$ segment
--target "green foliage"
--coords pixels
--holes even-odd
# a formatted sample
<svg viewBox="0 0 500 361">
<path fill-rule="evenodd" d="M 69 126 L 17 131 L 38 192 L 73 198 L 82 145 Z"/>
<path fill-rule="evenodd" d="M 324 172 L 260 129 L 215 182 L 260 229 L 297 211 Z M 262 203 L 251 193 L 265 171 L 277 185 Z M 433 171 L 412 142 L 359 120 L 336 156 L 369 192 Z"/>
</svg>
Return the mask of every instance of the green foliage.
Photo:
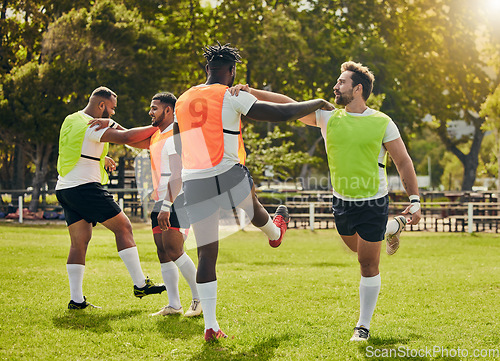
<svg viewBox="0 0 500 361">
<path fill-rule="evenodd" d="M 254 127 L 253 123 L 247 123 L 244 129 L 243 134 L 247 148 L 251 150 L 248 154 L 246 163 L 254 179 L 257 184 L 266 178 L 265 173 L 266 168 L 270 166 L 273 174 L 272 178 L 278 180 L 285 180 L 290 177 L 298 176 L 297 172 L 300 166 L 304 164 L 314 164 L 319 162 L 319 158 L 310 156 L 306 153 L 301 151 L 292 151 L 295 142 L 287 139 L 293 134 L 290 132 L 282 132 L 278 126 L 275 126 L 272 132 L 268 132 L 266 136 L 262 137 L 254 131 Z"/>
<path fill-rule="evenodd" d="M 480 115 L 487 118 L 487 120 L 483 126 L 485 130 L 489 130 L 500 129 L 500 84 L 491 95 L 489 95 L 486 100 L 482 105 Z"/>
<path fill-rule="evenodd" d="M 443 155 L 447 153 L 449 154 L 437 135 L 429 129 L 423 129 L 422 134 L 411 139 L 409 145 L 411 150 L 410 155 L 412 158 L 417 174 L 422 175 L 428 175 L 428 171 L 429 157 L 431 164 L 431 187 L 438 188 L 440 184 L 447 185 L 441 182 L 441 177 L 443 174 L 445 164 L 443 164 Z M 446 163 L 450 161 L 448 158 Z"/>
<path fill-rule="evenodd" d="M 434 134 L 439 136 L 440 143 L 463 164 L 462 187 L 471 187 L 476 174 L 486 122 L 492 118 L 490 109 L 479 114 L 480 107 L 498 84 L 500 65 L 500 26 L 492 11 L 485 7 L 487 1 L 422 0 L 356 1 L 327 0 L 277 1 L 272 2 L 225 0 L 215 2 L 186 0 L 172 1 L 150 0 L 95 1 L 85 0 L 27 1 L 13 0 L 0 3 L 0 146 L 5 152 L 0 153 L 0 167 L 14 179 L 12 162 L 22 162 L 16 173 L 39 167 L 28 158 L 24 162 L 18 155 L 22 148 L 33 156 L 33 149 L 45 149 L 55 142 L 56 129 L 66 115 L 83 107 L 90 92 L 98 85 L 107 85 L 119 94 L 116 120 L 128 127 L 150 123 L 146 111 L 152 95 L 158 91 L 170 91 L 178 95 L 190 87 L 205 81 L 204 60 L 201 55 L 201 48 L 216 41 L 229 42 L 241 50 L 244 62 L 238 66 L 236 81 L 286 94 L 297 100 L 306 100 L 316 97 L 332 100 L 332 90 L 340 71 L 340 64 L 347 60 L 360 61 L 372 69 L 376 77 L 370 105 L 388 114 L 398 125 L 404 140 L 415 147 L 409 153 L 417 159 L 417 168 L 423 170 L 426 157 L 430 154 L 434 164 L 438 154 L 413 140 L 429 134 L 422 119 L 430 115 L 435 121 Z M 316 128 L 280 123 L 281 132 L 293 132 L 289 139 L 295 144 L 288 149 L 288 154 L 308 150 L 320 136 Z M 474 134 L 457 140 L 448 131 L 450 122 L 461 118 L 474 127 Z M 321 145 L 312 150 L 322 161 L 314 163 L 317 171 L 327 172 L 324 149 Z M 272 125 L 257 123 L 253 130 L 265 137 Z M 296 164 L 288 173 L 298 173 Z"/>
<path fill-rule="evenodd" d="M 65 264 L 70 242 L 66 226 L 11 226 L 3 224 L 0 229 L 0 285 L 5 297 L 0 297 L 0 315 L 2 319 L 0 338 L 0 358 L 11 360 L 231 360 L 367 360 L 366 348 L 423 350 L 437 346 L 450 350 L 497 350 L 500 342 L 495 321 L 500 317 L 498 305 L 498 277 L 494 277 L 498 269 L 499 236 L 491 234 L 476 235 L 420 232 L 404 234 L 398 255 L 389 257 L 381 254 L 382 288 L 371 325 L 372 338 L 365 346 L 348 342 L 358 317 L 359 264 L 355 255 L 345 250 L 336 231 L 288 230 L 284 244 L 277 250 L 270 248 L 264 235 L 259 232 L 240 232 L 220 242 L 218 265 L 218 323 L 230 337 L 210 346 L 203 339 L 203 318 L 166 317 L 156 318 L 148 316 L 168 303 L 166 294 L 149 296 L 140 300 L 132 296 L 132 281 L 116 250 L 113 234 L 100 225 L 95 228 L 88 252 L 83 289 L 89 301 L 104 308 L 73 312 L 66 309 L 70 296 Z M 150 226 L 134 224 L 134 233 L 143 269 L 154 281 L 162 280 Z M 191 296 L 188 285 L 181 277 L 179 284 L 181 302 L 186 310 Z M 188 248 L 188 253 L 196 264 L 196 251 Z M 483 359 L 493 360 L 499 357 L 491 355 Z"/>
<path fill-rule="evenodd" d="M 463 166 L 458 159 L 448 152 L 447 151 L 441 159 L 441 165 L 443 168 L 442 174 L 440 180 L 440 182 L 446 190 L 454 190 L 456 191 L 461 190 L 461 186 L 463 179 Z"/>
<path fill-rule="evenodd" d="M 490 133 L 484 136 L 483 146 L 479 157 L 478 178 L 485 177 L 493 178 L 497 177 L 499 173 L 498 164 L 498 151 L 499 146 L 498 142 L 498 138 L 495 133 Z"/>
<path fill-rule="evenodd" d="M 93 6 L 90 10 L 85 9 L 73 10 L 61 17 L 50 26 L 44 37 L 43 50 L 45 61 L 68 73 L 60 75 L 60 79 L 68 79 L 64 87 L 68 95 L 65 97 L 74 108 L 84 106 L 86 99 L 93 89 L 100 85 L 106 85 L 118 93 L 118 108 L 116 117 L 118 121 L 127 127 L 145 123 L 147 117 L 146 108 L 149 104 L 150 98 L 160 85 L 163 64 L 167 59 L 167 43 L 162 33 L 142 19 L 138 10 L 129 10 L 125 6 L 109 1 L 102 1 Z"/>
</svg>

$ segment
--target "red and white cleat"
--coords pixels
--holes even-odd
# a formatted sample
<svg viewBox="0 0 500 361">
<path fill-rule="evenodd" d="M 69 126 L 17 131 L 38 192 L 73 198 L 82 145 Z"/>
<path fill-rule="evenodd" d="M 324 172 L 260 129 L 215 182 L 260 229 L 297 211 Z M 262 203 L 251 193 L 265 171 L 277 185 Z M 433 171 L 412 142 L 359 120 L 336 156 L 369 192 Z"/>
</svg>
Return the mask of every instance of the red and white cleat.
<svg viewBox="0 0 500 361">
<path fill-rule="evenodd" d="M 290 221 L 290 218 L 287 207 L 284 205 L 280 205 L 276 210 L 273 222 L 279 229 L 280 227 L 280 236 L 277 240 L 273 240 L 269 239 L 269 243 L 271 247 L 276 247 L 280 246 L 281 243 L 284 235 L 287 229 L 287 226 Z"/>
<path fill-rule="evenodd" d="M 223 331 L 219 329 L 217 332 L 211 328 L 205 331 L 205 341 L 209 342 L 216 341 L 219 339 L 223 338 L 227 338 L 228 336 L 222 332 Z"/>
</svg>

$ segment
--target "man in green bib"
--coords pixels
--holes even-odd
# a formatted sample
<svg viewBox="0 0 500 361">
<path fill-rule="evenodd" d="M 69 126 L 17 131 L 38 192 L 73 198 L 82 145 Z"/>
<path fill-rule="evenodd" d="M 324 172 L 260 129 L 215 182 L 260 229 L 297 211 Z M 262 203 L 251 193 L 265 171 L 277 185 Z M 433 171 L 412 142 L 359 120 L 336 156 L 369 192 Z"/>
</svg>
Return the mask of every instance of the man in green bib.
<svg viewBox="0 0 500 361">
<path fill-rule="evenodd" d="M 367 107 L 366 102 L 373 89 L 374 76 L 368 68 L 358 63 L 350 61 L 341 65 L 341 73 L 334 88 L 335 103 L 345 107 L 331 111 L 318 111 L 314 114 L 302 119 L 303 123 L 320 127 L 325 142 L 333 189 L 333 210 L 337 229 L 346 245 L 357 254 L 361 272 L 361 279 L 359 288 L 360 298 L 360 316 L 350 341 L 364 341 L 369 339 L 370 323 L 376 304 L 381 285 L 379 267 L 381 242 L 387 232 L 387 253 L 393 254 L 399 245 L 399 234 L 407 222 L 414 225 L 419 222 L 421 215 L 417 179 L 413 164 L 395 124 L 386 114 Z M 401 213 L 409 215 L 408 219 L 401 215 L 388 223 L 388 193 L 385 169 L 387 152 L 391 156 L 396 166 L 403 185 L 409 197 L 410 205 Z"/>
<path fill-rule="evenodd" d="M 357 254 L 361 272 L 361 279 L 359 288 L 360 300 L 360 316 L 350 341 L 366 341 L 369 337 L 370 322 L 374 311 L 381 286 L 381 280 L 379 269 L 381 242 L 387 233 L 387 253 L 392 254 L 398 249 L 400 232 L 407 223 L 414 225 L 420 221 L 420 204 L 416 174 L 411 159 L 401 138 L 398 128 L 388 116 L 379 111 L 367 107 L 366 102 L 373 89 L 374 76 L 366 66 L 350 61 L 341 65 L 341 73 L 334 88 L 335 102 L 345 108 L 330 111 L 319 110 L 300 119 L 304 124 L 319 127 L 325 142 L 333 189 L 333 211 L 338 232 L 346 245 Z M 409 197 L 410 205 L 401 213 L 410 215 L 407 220 L 404 216 L 398 216 L 388 222 L 388 193 L 385 169 L 387 152 L 391 156 L 398 170 L 403 185 Z M 250 88 L 246 85 L 241 85 L 231 89 L 231 93 L 237 94 L 241 90 L 248 91 L 261 100 L 287 103 L 295 101 L 283 95 Z"/>
<path fill-rule="evenodd" d="M 139 297 L 164 291 L 165 285 L 156 285 L 149 279 L 144 276 L 140 263 L 136 245 L 133 238 L 131 223 L 114 200 L 112 195 L 101 186 L 109 181 L 105 167 L 114 167 L 114 162 L 107 158 L 108 142 L 120 144 L 133 144 L 148 138 L 156 131 L 156 127 L 148 126 L 127 130 L 111 120 L 108 127 L 98 130 L 89 126 L 89 121 L 95 118 L 111 118 L 117 105 L 117 94 L 105 87 L 98 87 L 91 95 L 87 106 L 82 110 L 67 116 L 62 125 L 60 133 L 57 168 L 59 175 L 56 187 L 56 196 L 64 210 L 71 241 L 70 249 L 67 261 L 67 271 L 69 280 L 71 299 L 68 305 L 68 309 L 83 309 L 93 305 L 86 301 L 82 289 L 87 248 L 92 236 L 92 226 L 99 222 L 114 233 L 118 252 L 131 276 L 134 286 L 134 296 Z"/>
<path fill-rule="evenodd" d="M 329 112 L 317 112 L 314 121 L 316 126 L 320 127 L 325 140 L 332 183 L 334 189 L 333 208 L 337 228 L 344 242 L 352 251 L 357 252 L 361 271 L 361 279 L 359 288 L 360 298 L 360 316 L 351 341 L 368 341 L 370 324 L 381 286 L 379 267 L 381 244 L 385 234 L 388 217 L 388 195 L 385 167 L 387 151 L 395 163 L 411 204 L 402 213 L 412 215 L 408 218 L 396 217 L 399 224 L 393 225 L 389 223 L 387 227 L 394 226 L 401 230 L 407 222 L 417 224 L 420 219 L 420 206 L 417 179 L 413 164 L 395 124 L 387 115 L 367 107 L 366 102 L 373 89 L 374 76 L 367 67 L 351 61 L 342 64 L 341 73 L 334 88 L 335 103 L 346 107 Z M 399 243 L 399 239 L 389 236 L 387 242 L 387 250 L 390 255 Z"/>
</svg>

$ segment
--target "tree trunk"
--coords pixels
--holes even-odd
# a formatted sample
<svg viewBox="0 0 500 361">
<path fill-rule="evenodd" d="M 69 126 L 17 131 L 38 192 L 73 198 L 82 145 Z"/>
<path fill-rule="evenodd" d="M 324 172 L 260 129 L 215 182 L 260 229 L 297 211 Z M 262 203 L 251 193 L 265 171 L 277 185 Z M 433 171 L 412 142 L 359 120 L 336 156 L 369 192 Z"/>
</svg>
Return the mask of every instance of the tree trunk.
<svg viewBox="0 0 500 361">
<path fill-rule="evenodd" d="M 475 182 L 479 160 L 479 155 L 483 138 L 484 138 L 484 132 L 481 128 L 481 124 L 475 126 L 473 141 L 469 152 L 466 156 L 464 161 L 462 162 L 464 166 L 464 173 L 462 187 L 462 191 L 471 190 Z"/>
<path fill-rule="evenodd" d="M 35 175 L 33 180 L 33 184 L 32 199 L 29 206 L 29 210 L 32 212 L 36 212 L 38 209 L 40 194 L 42 186 L 46 183 L 46 177 L 48 173 L 48 162 L 53 148 L 53 144 L 42 144 L 38 143 L 35 148 L 36 154 L 34 155 L 35 171 Z"/>
<path fill-rule="evenodd" d="M 25 156 L 24 147 L 22 144 L 15 144 L 14 154 L 13 175 L 12 180 L 10 186 L 11 189 L 25 189 L 26 187 L 25 181 L 26 160 Z"/>
<path fill-rule="evenodd" d="M 462 190 L 464 191 L 468 191 L 472 190 L 472 188 L 475 182 L 477 169 L 478 165 L 478 160 L 477 158 L 475 159 L 472 157 L 467 156 L 465 162 L 463 162 L 464 170 L 463 180 L 462 185 Z"/>
<path fill-rule="evenodd" d="M 446 122 L 441 122 L 438 132 L 439 137 L 443 142 L 448 150 L 454 154 L 460 160 L 463 165 L 464 169 L 462 187 L 462 191 L 470 191 L 475 182 L 477 169 L 479 161 L 479 154 L 483 138 L 484 138 L 484 132 L 480 127 L 484 123 L 484 119 L 480 118 L 473 119 L 474 131 L 471 147 L 468 154 L 464 154 L 457 146 L 448 133 L 446 125 Z"/>
</svg>

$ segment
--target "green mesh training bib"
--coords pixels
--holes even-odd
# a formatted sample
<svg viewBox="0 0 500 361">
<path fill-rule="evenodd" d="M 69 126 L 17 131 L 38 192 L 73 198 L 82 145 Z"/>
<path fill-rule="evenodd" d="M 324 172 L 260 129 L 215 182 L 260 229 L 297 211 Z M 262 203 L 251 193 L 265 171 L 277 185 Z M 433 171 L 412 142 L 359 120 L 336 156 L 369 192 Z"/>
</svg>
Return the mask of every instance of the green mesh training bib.
<svg viewBox="0 0 500 361">
<path fill-rule="evenodd" d="M 326 145 L 332 185 L 336 192 L 344 196 L 352 198 L 364 198 L 371 197 L 377 194 L 379 187 L 379 168 L 378 157 L 380 153 L 384 135 L 390 119 L 387 115 L 380 112 L 367 116 L 350 116 L 343 108 L 335 111 L 328 121 L 326 132 Z"/>
<path fill-rule="evenodd" d="M 88 127 L 88 118 L 79 112 L 76 112 L 66 117 L 63 123 L 60 131 L 59 146 L 59 154 L 57 164 L 57 172 L 63 177 L 71 171 L 77 163 L 80 158 L 85 133 Z M 108 175 L 104 168 L 105 157 L 108 152 L 109 147 L 109 143 L 104 143 L 104 148 L 100 158 L 101 182 L 103 185 L 108 183 L 109 179 Z"/>
</svg>

